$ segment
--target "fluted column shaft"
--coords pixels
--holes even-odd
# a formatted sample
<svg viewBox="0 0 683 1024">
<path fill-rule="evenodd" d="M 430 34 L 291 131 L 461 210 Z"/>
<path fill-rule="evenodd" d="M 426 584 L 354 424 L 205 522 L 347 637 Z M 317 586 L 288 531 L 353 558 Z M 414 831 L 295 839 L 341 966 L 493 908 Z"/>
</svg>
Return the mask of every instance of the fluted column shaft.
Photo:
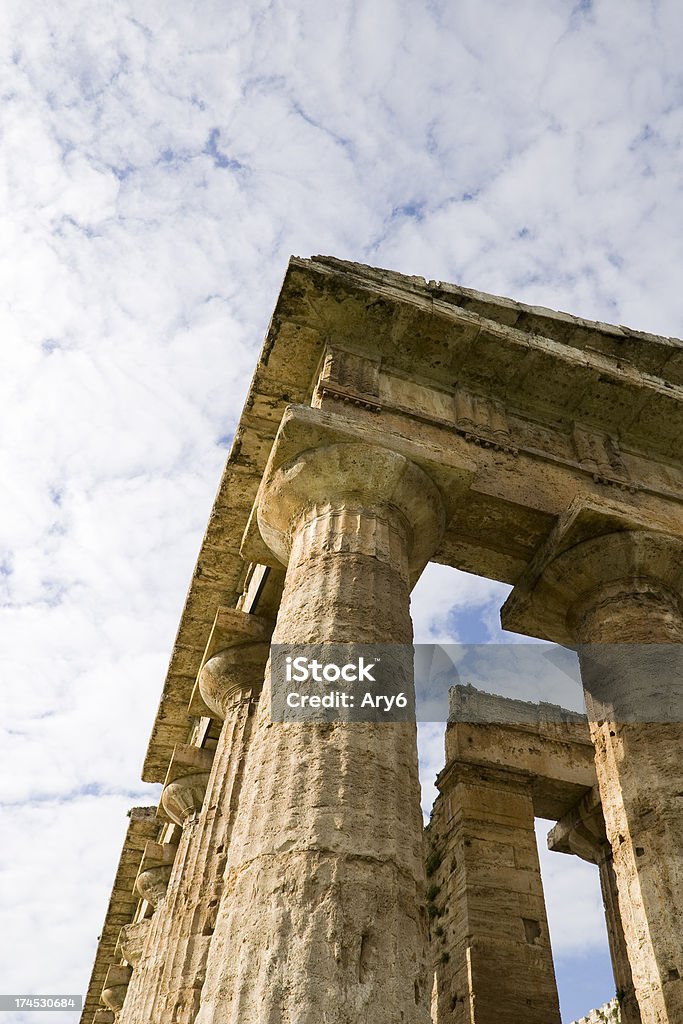
<svg viewBox="0 0 683 1024">
<path fill-rule="evenodd" d="M 200 994 L 205 978 L 207 961 L 222 889 L 230 833 L 241 788 L 246 754 L 251 737 L 260 687 L 228 711 L 219 738 L 202 814 L 194 829 L 192 840 L 192 859 L 188 863 L 178 886 L 178 898 L 173 922 L 174 941 L 161 973 L 158 998 L 150 1008 L 148 1020 L 152 1024 L 193 1024 L 199 1008 Z"/>
<path fill-rule="evenodd" d="M 631 968 L 621 918 L 617 884 L 612 861 L 612 849 L 606 841 L 601 847 L 598 854 L 598 864 L 612 966 L 620 1005 L 621 1024 L 641 1024 L 641 1017 L 635 993 Z"/>
<path fill-rule="evenodd" d="M 624 937 L 643 1024 L 676 1024 L 683 1019 L 683 794 L 682 723 L 659 721 L 658 680 L 651 677 L 652 670 L 632 663 L 639 658 L 633 645 L 676 644 L 683 642 L 683 619 L 676 600 L 655 580 L 602 588 L 576 610 L 576 630 L 596 761 L 596 770 L 616 881 Z M 596 690 L 614 706 L 616 713 L 605 719 L 591 712 Z M 647 685 L 652 685 L 652 721 L 642 720 L 647 713 Z M 629 645 L 622 659 L 616 645 Z M 628 690 L 638 691 L 632 704 Z M 615 645 L 602 650 L 592 645 Z M 596 671 L 602 676 L 596 685 Z"/>
<path fill-rule="evenodd" d="M 642 1024 L 680 1024 L 683 1017 L 683 695 L 683 539 L 634 527 L 617 529 L 614 517 L 607 519 L 614 532 L 601 533 L 606 518 L 592 506 L 570 510 L 564 524 L 549 540 L 547 550 L 533 562 L 506 602 L 502 615 L 504 626 L 577 647 L 595 757 L 598 784 L 617 888 L 621 920 Z"/>
<path fill-rule="evenodd" d="M 117 1016 L 117 1024 L 139 1024 L 147 1019 L 146 1007 L 151 993 L 155 993 L 161 968 L 165 954 L 169 935 L 167 896 L 173 878 L 178 876 L 184 853 L 178 861 L 178 847 L 174 844 L 148 843 L 144 853 L 147 858 L 150 845 L 155 848 L 155 856 L 151 866 L 140 872 L 136 884 L 137 893 L 149 902 L 154 909 L 143 930 L 141 948 L 129 949 L 131 964 L 134 968 L 123 1005 Z M 121 955 L 125 956 L 125 932 Z"/>
<path fill-rule="evenodd" d="M 397 1024 L 429 1023 L 422 832 L 415 724 L 271 722 L 265 690 L 247 768 L 249 783 L 244 790 L 229 851 L 228 870 L 198 1021 L 202 1024 Z M 342 445 L 305 454 L 277 473 L 260 499 L 261 532 L 281 557 L 290 556 L 274 644 L 335 642 L 411 644 L 412 630 L 409 609 L 410 578 L 426 560 L 424 551 L 437 543 L 443 526 L 440 499 L 428 477 L 401 456 L 358 445 Z"/>
</svg>

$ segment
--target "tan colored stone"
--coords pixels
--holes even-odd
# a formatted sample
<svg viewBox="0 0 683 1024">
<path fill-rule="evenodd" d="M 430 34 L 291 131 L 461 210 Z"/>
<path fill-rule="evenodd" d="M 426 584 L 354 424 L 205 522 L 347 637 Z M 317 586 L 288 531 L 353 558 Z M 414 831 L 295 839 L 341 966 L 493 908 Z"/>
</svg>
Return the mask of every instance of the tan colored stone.
<svg viewBox="0 0 683 1024">
<path fill-rule="evenodd" d="M 120 958 L 117 948 L 117 941 L 123 924 L 129 923 L 134 916 L 139 899 L 138 894 L 133 891 L 135 881 L 146 843 L 158 834 L 159 828 L 155 807 L 136 807 L 129 812 L 129 821 L 106 915 L 99 938 L 96 956 L 84 1002 L 81 1018 L 84 1024 L 91 1024 L 98 1009 L 108 967 Z"/>
<path fill-rule="evenodd" d="M 150 918 L 143 918 L 123 926 L 119 934 L 118 947 L 123 958 L 130 966 L 135 966 L 141 958 L 150 927 Z"/>
<path fill-rule="evenodd" d="M 428 891 L 436 985 L 433 1018 L 436 1024 L 552 1024 L 560 1024 L 560 1015 L 534 829 L 534 811 L 529 777 L 509 769 L 487 769 L 451 761 L 439 779 L 440 796 L 434 809 L 428 832 L 430 851 L 427 862 L 430 877 Z"/>
<path fill-rule="evenodd" d="M 117 1015 L 123 1005 L 133 969 L 126 965 L 112 965 L 107 972 L 101 996 L 102 1002 Z"/>
<path fill-rule="evenodd" d="M 617 532 L 613 515 L 602 518 L 598 510 L 571 509 L 507 602 L 502 621 L 513 628 L 578 640 L 584 686 L 589 712 L 598 781 L 607 834 L 611 846 L 625 940 L 643 1024 L 672 1024 L 683 1017 L 683 819 L 680 794 L 683 790 L 683 766 L 679 754 L 683 737 L 683 725 L 678 714 L 666 721 L 672 695 L 675 709 L 681 702 L 680 674 L 665 681 L 642 663 L 652 645 L 679 645 L 683 640 L 683 542 L 678 538 L 638 528 L 627 522 Z"/>
<path fill-rule="evenodd" d="M 569 811 L 596 782 L 594 752 L 587 721 L 584 716 L 550 704 L 533 704 L 486 693 L 470 686 L 456 686 L 450 690 L 450 713 L 445 742 L 447 766 L 453 762 L 508 770 L 528 778 L 535 816 L 557 820 Z"/>
<path fill-rule="evenodd" d="M 557 816 L 570 810 L 579 798 L 595 785 L 593 749 L 585 717 L 550 704 L 532 704 L 488 694 L 471 686 L 455 686 L 449 693 L 450 716 L 446 734 L 446 767 L 437 780 L 440 792 L 427 831 L 431 946 L 435 977 L 431 1017 L 436 1024 L 524 1024 L 559 1022 L 559 1009 L 534 827 L 534 815 Z"/>
<path fill-rule="evenodd" d="M 197 1024 L 239 1019 L 244 1024 L 277 1017 L 301 1024 L 404 1021 L 425 1024 L 429 1019 L 421 827 L 415 725 L 271 723 L 266 689 L 246 767 L 250 785 L 243 792 L 228 853 L 228 869 Z M 443 522 L 438 492 L 425 474 L 398 454 L 351 445 L 301 454 L 274 470 L 261 491 L 259 522 L 280 558 L 290 558 L 273 642 L 411 642 L 408 577 L 438 542 Z M 405 690 L 413 685 L 406 664 Z"/>
<path fill-rule="evenodd" d="M 612 851 L 607 837 L 599 794 L 596 786 L 585 795 L 557 824 L 548 835 L 548 846 L 551 850 L 573 854 L 598 865 L 612 963 L 617 990 L 620 1024 L 641 1024 L 641 1016 L 637 1001 L 620 912 L 617 884 L 612 861 Z"/>
<path fill-rule="evenodd" d="M 177 844 L 150 842 L 146 844 L 135 884 L 135 888 L 141 897 L 156 908 L 160 902 L 165 896 L 177 850 Z"/>
<path fill-rule="evenodd" d="M 161 807 L 169 819 L 182 827 L 188 819 L 200 812 L 209 778 L 213 757 L 213 751 L 186 744 L 174 749 L 161 796 Z"/>
<path fill-rule="evenodd" d="M 148 991 L 184 992 L 174 1011 L 189 1021 L 197 1006 L 198 964 L 207 963 L 204 1020 L 223 1020 L 226 1010 L 255 1021 L 261 996 L 274 1016 L 300 1004 L 300 1020 L 321 1020 L 322 991 L 343 992 L 339 1020 L 422 1019 L 420 885 L 414 858 L 416 791 L 413 740 L 401 725 L 377 738 L 372 728 L 350 741 L 341 727 L 300 733 L 268 722 L 262 705 L 253 748 L 248 743 L 252 691 L 220 682 L 231 666 L 222 653 L 221 624 L 239 611 L 275 619 L 285 640 L 410 638 L 407 597 L 427 558 L 516 585 L 506 613 L 509 626 L 561 641 L 664 638 L 681 642 L 678 578 L 683 504 L 683 345 L 678 341 L 585 320 L 461 288 L 322 257 L 290 262 L 193 575 L 143 770 L 145 780 L 163 783 L 176 746 L 213 749 L 234 782 L 224 784 L 231 826 L 211 824 L 211 779 L 203 806 L 196 772 L 167 781 L 166 801 L 185 828 L 159 820 L 155 841 L 179 848 L 176 861 L 147 865 L 147 893 L 157 905 L 126 1002 L 149 975 Z M 683 790 L 672 750 L 681 744 L 676 727 L 609 730 L 609 715 L 594 730 L 600 787 L 614 859 L 627 941 L 645 1024 L 680 1024 L 680 820 L 675 794 Z M 199 937 L 193 925 L 173 934 L 201 874 L 216 870 L 220 845 L 228 856 L 228 881 L 213 936 Z M 142 899 L 137 909 L 110 907 L 82 1021 L 91 1024 L 103 977 L 120 927 L 142 919 L 152 908 Z M 532 791 L 532 802 L 564 807 L 581 773 L 580 757 L 558 789 Z M 361 915 L 363 901 L 385 921 L 386 947 Z M 545 767 L 536 755 L 519 769 L 547 773 L 562 759 L 558 745 Z M 129 1024 L 149 1024 L 149 1004 L 132 999 Z M 331 780 L 341 764 L 366 802 Z M 270 963 L 294 961 L 291 987 Z M 234 731 L 234 747 L 218 738 L 222 717 Z M 416 501 L 408 479 L 430 481 Z M 373 974 L 377 956 L 395 967 Z M 368 879 L 367 857 L 378 857 L 374 878 Z M 301 489 L 302 455 L 312 469 Z M 356 880 L 361 893 L 356 904 L 347 895 Z M 139 858 L 127 880 L 129 902 Z M 433 518 L 443 504 L 443 531 Z"/>
<path fill-rule="evenodd" d="M 211 764 L 206 794 L 195 815 L 186 815 L 164 902 L 157 907 L 121 1018 L 121 1024 L 168 1024 L 193 1024 L 198 1011 L 200 994 L 205 977 L 207 959 L 222 890 L 228 845 L 243 778 L 245 756 L 252 732 L 255 708 L 260 694 L 268 647 L 263 641 L 270 628 L 268 623 L 242 611 L 224 610 L 216 622 L 202 672 L 213 663 L 213 690 L 225 715 L 215 751 L 184 747 L 177 751 L 167 777 L 172 779 L 177 772 L 185 780 L 189 767 L 202 771 Z"/>
</svg>

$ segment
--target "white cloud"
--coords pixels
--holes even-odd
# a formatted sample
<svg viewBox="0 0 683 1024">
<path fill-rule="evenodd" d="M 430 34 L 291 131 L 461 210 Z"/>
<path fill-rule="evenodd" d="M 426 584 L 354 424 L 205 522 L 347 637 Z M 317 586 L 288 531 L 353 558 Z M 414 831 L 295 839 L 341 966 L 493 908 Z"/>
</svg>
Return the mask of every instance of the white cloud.
<svg viewBox="0 0 683 1024">
<path fill-rule="evenodd" d="M 435 563 L 429 563 L 411 594 L 411 612 L 413 623 L 415 643 L 452 643 L 485 641 L 502 632 L 499 620 L 499 610 L 511 588 L 496 581 L 485 579 Z M 458 624 L 458 612 L 469 611 L 477 621 L 481 635 L 476 639 L 471 635 L 466 635 Z"/>
</svg>

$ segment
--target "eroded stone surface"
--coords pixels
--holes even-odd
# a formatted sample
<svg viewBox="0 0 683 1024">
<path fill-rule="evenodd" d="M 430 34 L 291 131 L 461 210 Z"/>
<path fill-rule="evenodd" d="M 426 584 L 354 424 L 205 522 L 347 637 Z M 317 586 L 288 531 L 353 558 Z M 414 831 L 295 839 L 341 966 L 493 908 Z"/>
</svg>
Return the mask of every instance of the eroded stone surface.
<svg viewBox="0 0 683 1024">
<path fill-rule="evenodd" d="M 404 1021 L 425 1024 L 429 1019 L 421 823 L 415 725 L 270 723 L 267 682 L 246 767 L 250 785 L 243 793 L 228 853 L 227 873 L 197 1024 L 239 1021 L 248 1024 L 279 1018 L 298 1024 Z M 284 592 L 273 639 L 277 643 L 330 641 L 410 643 L 409 576 L 414 557 L 427 559 L 429 542 L 436 546 L 444 523 L 437 489 L 422 472 L 402 457 L 351 446 L 346 451 L 330 450 L 328 468 L 333 467 L 324 501 L 319 491 L 327 452 L 306 453 L 276 472 L 260 504 L 264 532 L 290 549 Z M 294 491 L 297 499 L 281 501 L 278 495 Z M 405 688 L 413 686 L 407 662 Z"/>
<path fill-rule="evenodd" d="M 290 260 L 197 562 L 145 764 L 144 778 L 161 783 L 174 746 L 187 740 L 186 708 L 218 604 L 236 605 L 249 567 L 239 556 L 239 546 L 278 428 L 289 404 L 311 405 L 390 432 L 388 448 L 415 438 L 478 469 L 478 480 L 459 509 L 455 530 L 448 530 L 436 558 L 467 570 L 513 583 L 577 490 L 609 502 L 624 512 L 636 506 L 654 522 L 668 519 L 678 533 L 683 475 L 679 456 L 683 421 L 683 349 L 680 341 L 576 317 L 455 286 L 324 257 Z"/>
<path fill-rule="evenodd" d="M 291 262 L 244 410 L 190 588 L 143 771 L 145 780 L 162 782 L 176 745 L 221 748 L 222 781 L 208 782 L 207 799 L 192 782 L 174 805 L 177 825 L 160 820 L 149 840 L 179 850 L 171 862 L 146 865 L 148 901 L 109 914 L 82 1021 L 91 1024 L 112 942 L 122 926 L 149 918 L 149 930 L 121 1012 L 131 1024 L 148 1024 L 163 1003 L 164 1020 L 207 1022 L 274 1020 L 328 1022 L 422 1021 L 427 1008 L 414 733 L 400 725 L 379 736 L 374 727 L 273 726 L 262 703 L 249 747 L 240 687 L 221 688 L 220 617 L 241 610 L 278 618 L 278 638 L 303 641 L 410 639 L 408 594 L 427 557 L 516 585 L 505 614 L 509 627 L 562 642 L 682 642 L 680 580 L 683 486 L 683 346 L 681 342 L 600 324 L 452 286 L 321 257 Z M 596 716 L 592 735 L 627 944 L 644 1024 L 680 1024 L 681 1015 L 680 780 L 678 727 L 635 728 Z M 198 934 L 195 895 L 202 878 L 216 879 L 221 856 L 228 857 L 213 934 Z M 571 779 L 544 793 L 553 807 L 564 806 L 583 769 L 580 754 Z M 217 734 L 236 715 L 240 721 L 229 753 Z M 223 794 L 211 824 L 212 786 Z M 317 467 L 301 491 L 307 464 Z"/>
<path fill-rule="evenodd" d="M 434 983 L 431 1015 L 435 1024 L 559 1024 L 560 1016 L 534 826 L 534 815 L 558 816 L 569 811 L 579 796 L 595 786 L 593 750 L 585 717 L 553 705 L 541 705 L 503 698 L 468 686 L 455 686 L 450 692 L 450 715 L 446 735 L 446 765 L 438 780 L 439 793 L 427 831 L 428 906 Z"/>
<path fill-rule="evenodd" d="M 511 771 L 477 768 L 451 762 L 440 781 L 441 793 L 430 825 L 428 867 L 433 866 L 428 891 L 436 985 L 433 1018 L 439 1024 L 560 1024 L 560 1015 L 534 829 L 533 803 L 529 781 Z"/>
<path fill-rule="evenodd" d="M 683 819 L 680 795 L 683 791 L 681 692 L 678 646 L 683 640 L 683 542 L 677 538 L 643 529 L 611 530 L 594 509 L 589 517 L 579 509 L 560 524 L 540 557 L 508 600 L 504 622 L 552 635 L 557 629 L 578 643 L 606 833 L 609 840 L 627 951 L 643 1024 L 667 1024 L 683 1018 Z"/>
</svg>

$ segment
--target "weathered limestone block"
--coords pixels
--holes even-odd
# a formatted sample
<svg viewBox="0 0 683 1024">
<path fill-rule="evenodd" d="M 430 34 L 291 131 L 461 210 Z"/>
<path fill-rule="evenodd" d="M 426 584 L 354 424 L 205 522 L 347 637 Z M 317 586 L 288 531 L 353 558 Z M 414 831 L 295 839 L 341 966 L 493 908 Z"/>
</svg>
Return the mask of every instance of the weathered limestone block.
<svg viewBox="0 0 683 1024">
<path fill-rule="evenodd" d="M 153 806 L 131 808 L 128 814 L 129 821 L 116 873 L 111 897 L 99 938 L 96 957 L 87 991 L 85 995 L 81 1017 L 82 1024 L 92 1024 L 100 1006 L 101 993 L 109 966 L 120 962 L 121 957 L 118 940 L 122 924 L 132 921 L 139 903 L 139 896 L 133 888 L 146 843 L 158 835 L 159 825 L 156 815 L 157 808 Z M 113 1016 L 112 1011 L 102 1009 L 101 1013 Z"/>
<path fill-rule="evenodd" d="M 594 788 L 567 813 L 548 834 L 548 848 L 554 851 L 573 854 L 598 866 L 612 963 L 616 985 L 621 1024 L 641 1024 L 641 1018 L 636 997 L 619 907 L 617 886 L 612 861 L 612 850 L 607 838 L 598 789 Z"/>
<path fill-rule="evenodd" d="M 680 648 L 683 638 L 683 540 L 629 526 L 592 508 L 571 509 L 508 599 L 502 615 L 505 627 L 578 645 L 606 829 L 612 850 L 624 935 L 643 1024 L 678 1024 L 683 1018 L 683 856 L 683 759 L 679 756 L 682 742 Z"/>
<path fill-rule="evenodd" d="M 509 768 L 487 768 L 451 760 L 439 778 L 439 794 L 428 830 L 429 911 L 435 974 L 432 1013 L 435 1024 L 559 1024 L 560 1014 L 534 828 L 534 813 L 531 777 Z"/>
<path fill-rule="evenodd" d="M 114 1024 L 115 1020 L 115 1015 L 113 1011 L 109 1010 L 100 1009 L 95 1011 L 93 1020 L 93 1024 Z"/>
<path fill-rule="evenodd" d="M 470 685 L 452 687 L 449 696 L 449 721 L 446 733 L 446 770 L 439 781 L 450 778 L 448 769 L 464 765 L 508 771 L 512 782 L 524 778 L 528 782 L 535 817 L 560 819 L 547 838 L 550 849 L 579 856 L 599 866 L 614 973 L 622 1009 L 622 1024 L 641 1024 L 637 1006 L 618 907 L 615 882 L 597 786 L 593 747 L 586 717 L 545 702 L 531 703 L 483 692 Z M 432 931 L 433 958 L 439 983 L 434 997 L 442 993 L 446 976 L 453 972 L 452 961 L 461 961 L 474 936 L 457 936 L 455 950 L 440 920 Z M 427 835 L 439 834 L 442 845 L 450 839 L 448 824 L 444 825 L 445 796 L 438 800 Z M 519 978 L 530 989 L 534 988 L 521 969 L 503 975 L 500 1008 L 511 1003 L 504 993 L 505 984 L 514 986 Z M 434 1001 L 433 1019 L 450 1020 L 444 999 Z M 443 860 L 434 845 L 428 863 L 435 873 Z M 444 953 L 448 953 L 449 967 L 440 963 Z M 524 946 L 520 943 L 520 961 L 524 963 Z"/>
<path fill-rule="evenodd" d="M 229 847 L 225 887 L 216 924 L 197 1024 L 260 1024 L 266 1020 L 295 1024 L 429 1024 L 422 834 L 415 724 L 337 723 L 273 723 L 270 719 L 268 673 L 245 772 L 246 778 Z M 409 605 L 410 579 L 418 576 L 443 532 L 443 515 L 439 493 L 426 475 L 403 456 L 364 445 L 344 444 L 302 453 L 271 473 L 260 492 L 259 523 L 263 537 L 288 569 L 273 643 L 411 643 Z M 412 687 L 411 669 L 406 668 L 405 687 Z"/>
<path fill-rule="evenodd" d="M 469 685 L 457 685 L 449 690 L 449 720 L 445 736 L 446 766 L 437 781 L 440 790 L 427 831 L 432 959 L 436 973 L 432 1012 L 435 1023 L 509 1021 L 559 1021 L 559 1009 L 534 830 L 534 816 L 558 818 L 568 812 L 596 783 L 593 749 L 586 717 L 554 704 L 525 702 L 488 693 Z"/>
<path fill-rule="evenodd" d="M 161 800 L 167 812 L 179 819 L 184 813 L 184 827 L 166 897 L 154 916 L 154 932 L 147 943 L 134 999 L 127 998 L 122 1024 L 194 1024 L 223 882 L 227 848 L 243 778 L 245 759 L 254 721 L 254 711 L 259 698 L 269 646 L 270 623 L 235 609 L 220 609 L 219 634 L 212 642 L 219 647 L 204 663 L 197 680 L 202 699 L 207 699 L 224 720 L 215 752 L 187 746 L 176 750 L 167 778 L 166 791 L 178 781 L 187 789 L 182 799 L 174 789 L 170 801 Z M 202 779 L 210 767 L 207 785 Z"/>
<path fill-rule="evenodd" d="M 234 645 L 213 655 L 204 665 L 200 673 L 198 686 L 203 700 L 214 716 L 224 721 L 233 709 L 243 703 L 251 701 L 254 693 L 255 679 L 260 679 L 259 686 L 261 686 L 269 648 L 268 641 L 254 642 L 252 641 Z"/>
<path fill-rule="evenodd" d="M 509 769 L 525 775 L 530 781 L 535 813 L 537 817 L 557 820 L 570 810 L 596 782 L 593 746 L 585 716 L 546 702 L 534 703 L 502 697 L 479 690 L 470 685 L 458 685 L 451 688 L 449 694 L 449 720 L 445 738 L 446 766 L 455 761 L 493 768 Z"/>
</svg>

